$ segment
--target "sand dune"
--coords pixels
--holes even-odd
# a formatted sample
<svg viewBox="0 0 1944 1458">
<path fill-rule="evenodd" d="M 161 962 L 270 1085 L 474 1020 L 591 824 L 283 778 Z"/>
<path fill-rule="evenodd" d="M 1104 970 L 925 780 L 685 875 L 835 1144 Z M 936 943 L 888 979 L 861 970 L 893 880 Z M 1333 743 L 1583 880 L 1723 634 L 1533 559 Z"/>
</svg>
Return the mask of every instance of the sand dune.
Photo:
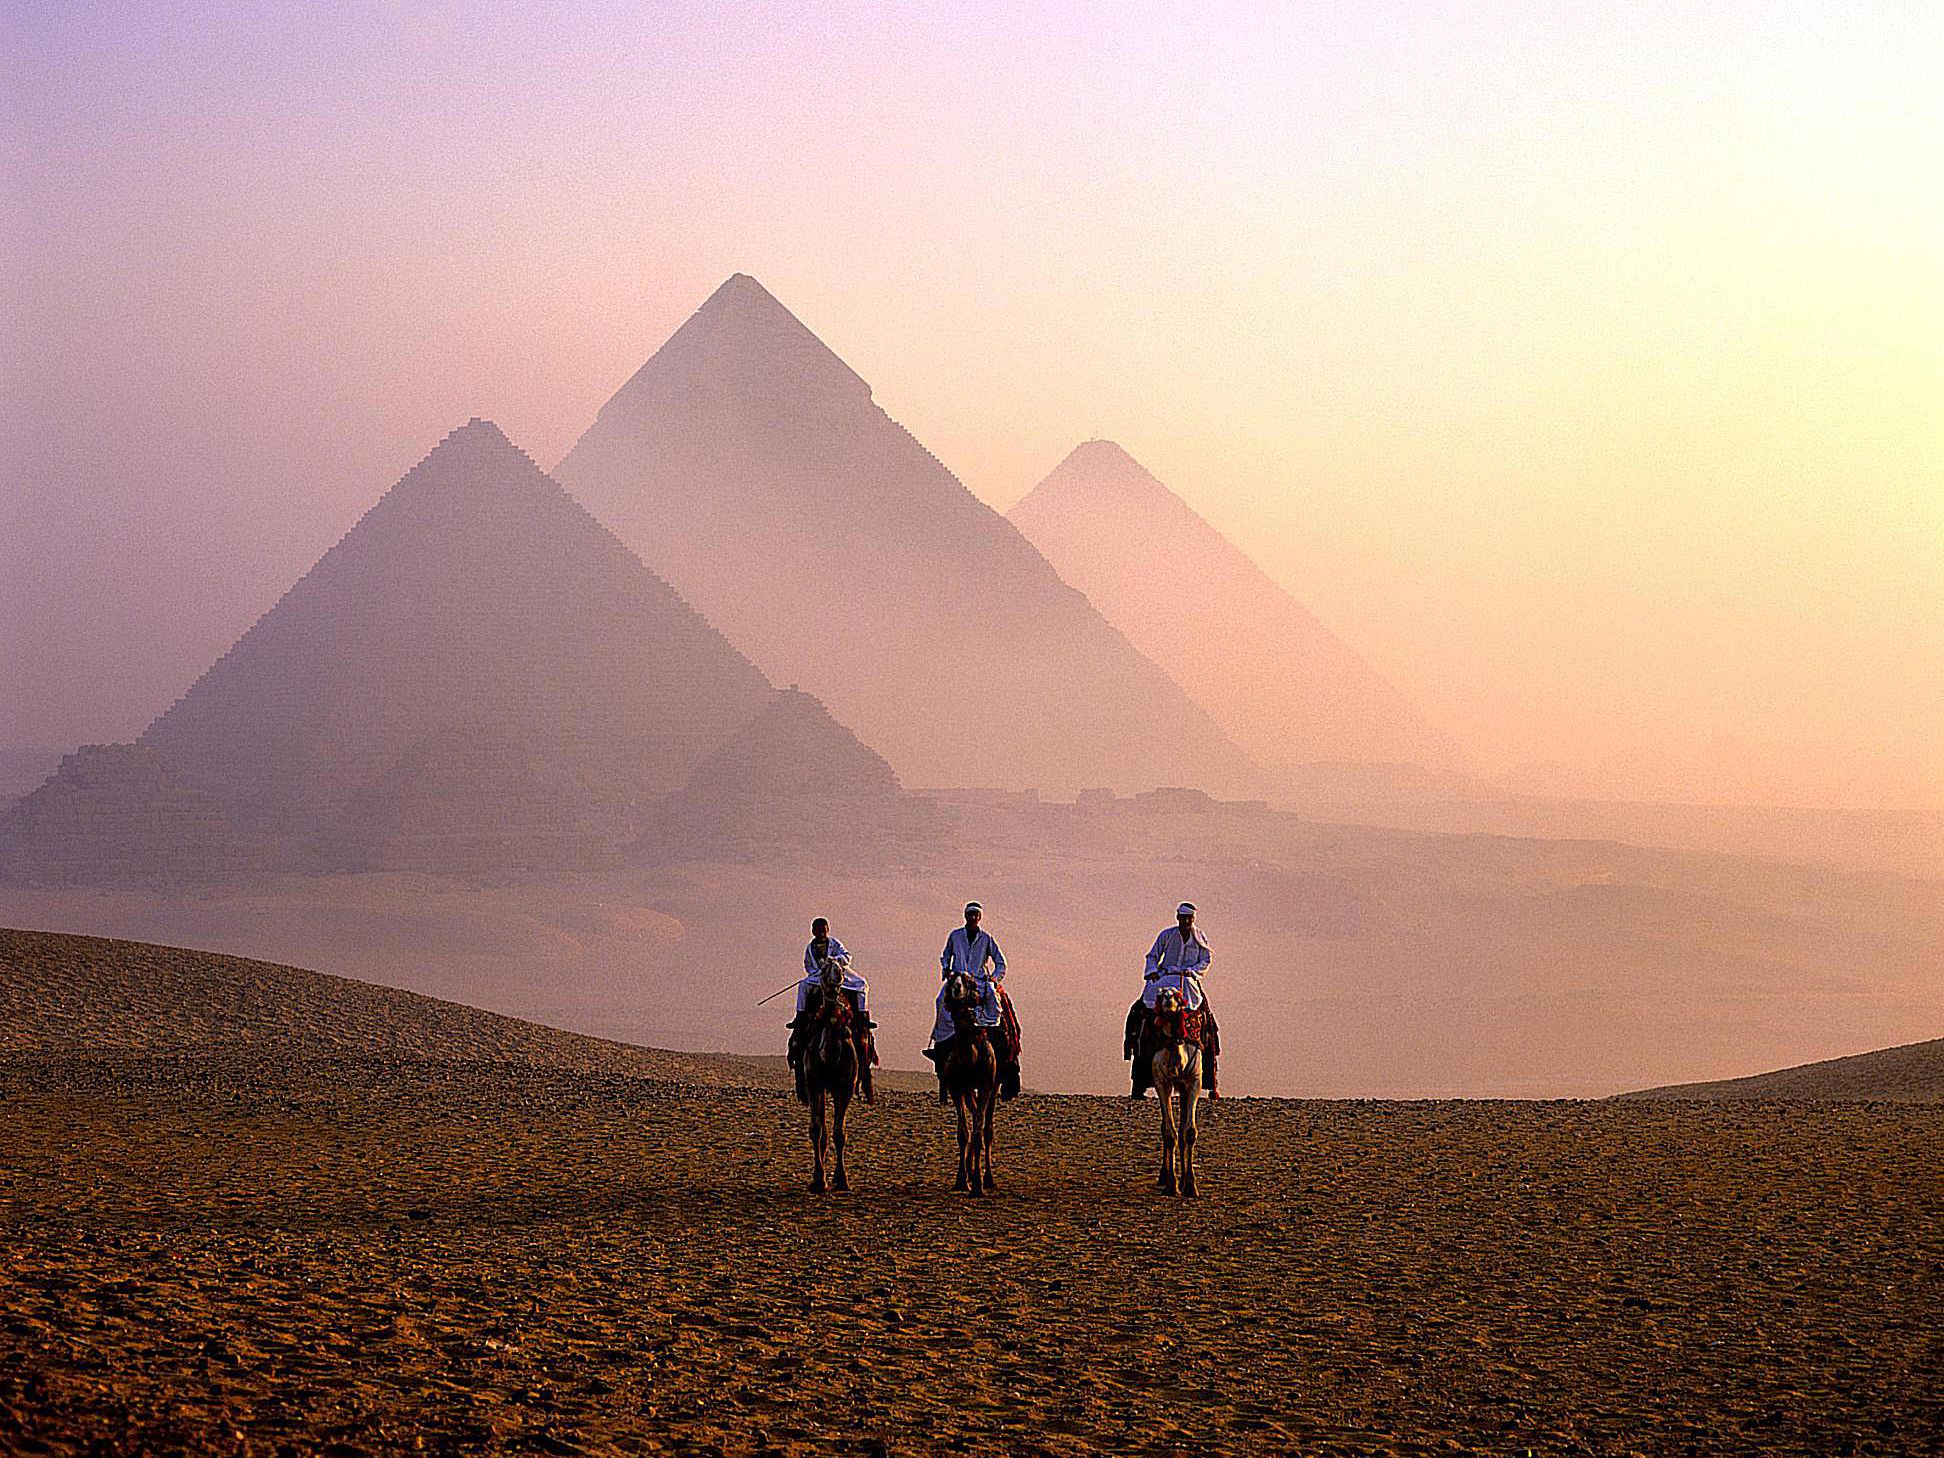
<svg viewBox="0 0 1944 1458">
<path fill-rule="evenodd" d="M 999 1126 L 999 1194 L 979 1203 L 951 1194 L 948 1121 L 933 1103 L 898 1094 L 854 1121 L 851 1195 L 808 1198 L 802 1112 L 779 1091 L 677 1085 L 574 1068 L 362 1058 L 294 1064 L 209 1051 L 137 1063 L 0 1059 L 0 1451 L 27 1453 L 1053 1454 L 1934 1454 L 1944 1442 L 1938 1266 L 1944 1259 L 1944 1158 L 1929 1111 L 1888 1106 L 1225 1103 L 1210 1110 L 1202 1144 L 1203 1199 L 1189 1204 L 1150 1193 L 1155 1110 L 1121 1100 L 1027 1096 Z"/>
<path fill-rule="evenodd" d="M 1944 1038 L 1893 1048 L 1874 1051 L 1736 1079 L 1665 1086 L 1626 1096 L 1645 1099 L 1782 1100 L 1885 1100 L 1919 1102 L 1944 1102 Z"/>
<path fill-rule="evenodd" d="M 685 1082 L 780 1087 L 785 1079 L 774 1061 L 671 1053 L 571 1033 L 408 992 L 296 968 L 182 948 L 0 928 L 0 1056 L 54 1057 L 215 1055 L 276 1065 L 294 1060 L 362 1057 L 392 1060 L 515 1065 Z"/>
</svg>

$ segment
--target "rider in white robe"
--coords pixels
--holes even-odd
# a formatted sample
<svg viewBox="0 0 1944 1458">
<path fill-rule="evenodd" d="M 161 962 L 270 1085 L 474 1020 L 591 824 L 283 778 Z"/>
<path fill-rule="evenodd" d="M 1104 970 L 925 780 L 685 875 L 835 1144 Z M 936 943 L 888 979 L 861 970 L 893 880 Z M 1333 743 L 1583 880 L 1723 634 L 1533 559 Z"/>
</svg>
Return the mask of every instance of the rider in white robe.
<svg viewBox="0 0 1944 1458">
<path fill-rule="evenodd" d="M 1184 903 L 1187 915 L 1178 914 L 1178 923 L 1161 931 L 1146 957 L 1143 1002 L 1151 1011 L 1159 993 L 1166 987 L 1180 991 L 1187 1009 L 1194 1010 L 1203 1007 L 1204 998 L 1200 976 L 1212 964 L 1212 952 L 1206 940 L 1193 926 L 1193 910 Z"/>
<path fill-rule="evenodd" d="M 1161 991 L 1172 988 L 1179 993 L 1185 1008 L 1202 1013 L 1199 1023 L 1204 1088 L 1211 1098 L 1219 1096 L 1216 1074 L 1220 1032 L 1202 989 L 1201 976 L 1212 963 L 1212 950 L 1194 925 L 1196 908 L 1188 901 L 1177 907 L 1177 925 L 1164 929 L 1156 938 L 1146 958 L 1144 987 L 1141 998 L 1131 1006 L 1125 1027 L 1123 1057 L 1133 1062 L 1131 1096 L 1140 1099 L 1151 1084 L 1147 1039 L 1151 1016 Z"/>
<path fill-rule="evenodd" d="M 841 986 L 843 991 L 853 994 L 856 1007 L 860 1014 L 868 1015 L 868 985 L 865 978 L 851 968 L 849 955 L 840 940 L 828 937 L 822 954 L 842 970 Z M 820 988 L 821 976 L 817 963 L 818 939 L 814 938 L 806 946 L 804 956 L 805 975 L 798 982 L 796 998 L 796 1012 L 800 1015 L 807 1010 L 810 996 Z"/>
<path fill-rule="evenodd" d="M 950 933 L 941 954 L 941 986 L 936 1001 L 935 1023 L 932 1036 L 935 1045 L 954 1036 L 954 1024 L 945 1002 L 945 984 L 955 973 L 963 972 L 972 977 L 979 995 L 975 1016 L 980 1026 L 997 1027 L 1001 1021 L 999 986 L 1005 975 L 1006 963 L 997 942 L 977 924 L 982 918 L 982 909 L 977 902 L 968 904 L 966 911 L 967 922 Z"/>
</svg>

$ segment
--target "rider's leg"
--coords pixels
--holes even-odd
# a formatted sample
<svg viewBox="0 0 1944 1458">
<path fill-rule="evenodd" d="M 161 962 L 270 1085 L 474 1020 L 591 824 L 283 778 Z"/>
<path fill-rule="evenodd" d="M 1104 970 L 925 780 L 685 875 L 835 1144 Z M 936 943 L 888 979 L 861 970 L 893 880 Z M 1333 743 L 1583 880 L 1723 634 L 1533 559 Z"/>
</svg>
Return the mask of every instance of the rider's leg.
<svg viewBox="0 0 1944 1458">
<path fill-rule="evenodd" d="M 944 987 L 941 983 L 935 1006 L 935 1018 L 932 1033 L 932 1046 L 922 1050 L 925 1056 L 941 1066 L 945 1046 L 953 1036 L 954 1026 L 951 1017 L 946 1008 Z"/>
<path fill-rule="evenodd" d="M 1151 1019 L 1151 1009 L 1145 998 L 1137 998 L 1130 1008 L 1124 1033 L 1124 1055 L 1130 1062 L 1131 1089 L 1130 1098 L 1142 1098 L 1152 1083 L 1152 1049 L 1147 1045 Z"/>
<path fill-rule="evenodd" d="M 794 1074 L 797 1097 L 802 1101 L 807 1097 L 803 1066 L 803 1053 L 810 1021 L 808 1010 L 813 980 L 807 976 L 800 980 L 797 988 L 795 1016 L 789 1025 L 790 1033 L 787 1054 L 788 1062 Z"/>
</svg>

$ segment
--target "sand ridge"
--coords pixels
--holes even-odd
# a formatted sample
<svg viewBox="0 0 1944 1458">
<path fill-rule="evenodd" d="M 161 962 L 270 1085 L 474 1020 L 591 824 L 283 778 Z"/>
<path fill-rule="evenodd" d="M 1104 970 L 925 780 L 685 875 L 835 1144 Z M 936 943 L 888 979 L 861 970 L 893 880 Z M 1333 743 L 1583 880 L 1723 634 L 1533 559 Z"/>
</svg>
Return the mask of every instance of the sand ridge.
<svg viewBox="0 0 1944 1458">
<path fill-rule="evenodd" d="M 287 966 L 195 950 L 113 939 L 0 928 L 0 1055 L 118 1054 L 169 1058 L 211 1053 L 269 1064 L 380 1054 L 393 1062 L 426 1060 L 476 1064 L 517 1064 L 613 1073 L 678 1082 L 781 1086 L 787 1076 L 777 1060 L 674 1053 L 584 1036 L 397 989 Z"/>
<path fill-rule="evenodd" d="M 1152 1194 L 1154 1107 L 1104 1099 L 1028 1096 L 1002 1115 L 998 1195 L 980 1204 L 952 1194 L 949 1121 L 929 1100 L 897 1094 L 855 1120 L 850 1197 L 810 1199 L 802 1111 L 783 1094 L 533 1066 L 409 1064 L 347 1055 L 294 1067 L 246 1057 L 127 1055 L 0 1060 L 0 1449 L 43 1452 L 1049 1453 L 1924 1453 L 1944 1441 L 1944 1161 L 1929 1113 L 1909 1106 L 1227 1102 L 1210 1112 L 1202 1145 L 1206 1197 L 1192 1204 Z"/>
<path fill-rule="evenodd" d="M 6 931 L 0 950 L 0 1451 L 27 1453 L 1048 1453 L 1934 1453 L 1944 1438 L 1944 1155 L 1931 1110 L 1914 1104 L 1349 1102 L 1234 1100 L 1204 1106 L 1201 1201 L 1154 1194 L 1158 1113 L 1151 1102 L 1028 1095 L 1001 1112 L 995 1197 L 953 1195 L 952 1119 L 929 1098 L 894 1092 L 852 1116 L 851 1195 L 811 1198 L 805 1122 L 775 1062 L 677 1055 L 590 1039 L 344 979 L 172 948 Z"/>
<path fill-rule="evenodd" d="M 1920 1102 L 1944 1102 L 1944 1039 L 1937 1039 L 1738 1078 L 1658 1087 L 1625 1096 L 1640 1099 L 1886 1100 Z"/>
</svg>

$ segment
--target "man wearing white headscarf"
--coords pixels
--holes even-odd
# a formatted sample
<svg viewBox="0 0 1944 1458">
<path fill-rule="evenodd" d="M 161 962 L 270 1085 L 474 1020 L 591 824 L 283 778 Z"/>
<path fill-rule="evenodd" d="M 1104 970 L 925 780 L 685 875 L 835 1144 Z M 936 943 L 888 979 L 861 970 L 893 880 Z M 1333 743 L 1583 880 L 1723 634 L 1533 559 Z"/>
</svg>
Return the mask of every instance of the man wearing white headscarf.
<svg viewBox="0 0 1944 1458">
<path fill-rule="evenodd" d="M 1185 900 L 1177 906 L 1176 924 L 1160 931 L 1146 957 L 1144 992 L 1129 1011 L 1124 1042 L 1124 1057 L 1133 1062 L 1133 1097 L 1142 1097 L 1150 1082 L 1149 1052 L 1143 1048 L 1149 1017 L 1162 990 L 1177 990 L 1186 1009 L 1200 1015 L 1206 1089 L 1211 1097 L 1218 1097 L 1215 1075 L 1218 1034 L 1212 1010 L 1208 1005 L 1200 977 L 1212 963 L 1212 949 L 1195 925 L 1196 906 Z"/>
<path fill-rule="evenodd" d="M 840 972 L 840 990 L 852 1003 L 852 1025 L 860 1062 L 860 1087 L 867 1102 L 875 1103 L 872 1070 L 878 1059 L 871 1030 L 876 1026 L 868 1014 L 868 982 L 852 966 L 849 952 L 839 940 L 830 935 L 827 918 L 816 917 L 812 924 L 812 937 L 803 954 L 804 974 L 797 987 L 796 1016 L 788 1026 L 791 1030 L 787 1058 L 795 1076 L 798 1099 L 806 1098 L 802 1052 L 809 1027 L 807 1016 L 813 998 L 821 996 L 822 967 L 827 961 Z"/>
<path fill-rule="evenodd" d="M 958 972 L 971 977 L 980 996 L 974 1015 L 979 1026 L 1000 1031 L 994 1041 L 1001 1065 L 1002 1095 L 1009 1098 L 1018 1093 L 1018 1073 L 1016 1020 L 1010 1016 L 1011 1006 L 1002 986 L 1007 963 L 995 939 L 981 927 L 983 911 L 980 903 L 972 900 L 964 906 L 964 924 L 949 933 L 941 955 L 941 986 L 937 996 L 932 1047 L 922 1050 L 941 1070 L 941 1102 L 944 1098 L 941 1049 L 955 1034 L 954 1023 L 945 1001 L 945 985 Z"/>
</svg>

